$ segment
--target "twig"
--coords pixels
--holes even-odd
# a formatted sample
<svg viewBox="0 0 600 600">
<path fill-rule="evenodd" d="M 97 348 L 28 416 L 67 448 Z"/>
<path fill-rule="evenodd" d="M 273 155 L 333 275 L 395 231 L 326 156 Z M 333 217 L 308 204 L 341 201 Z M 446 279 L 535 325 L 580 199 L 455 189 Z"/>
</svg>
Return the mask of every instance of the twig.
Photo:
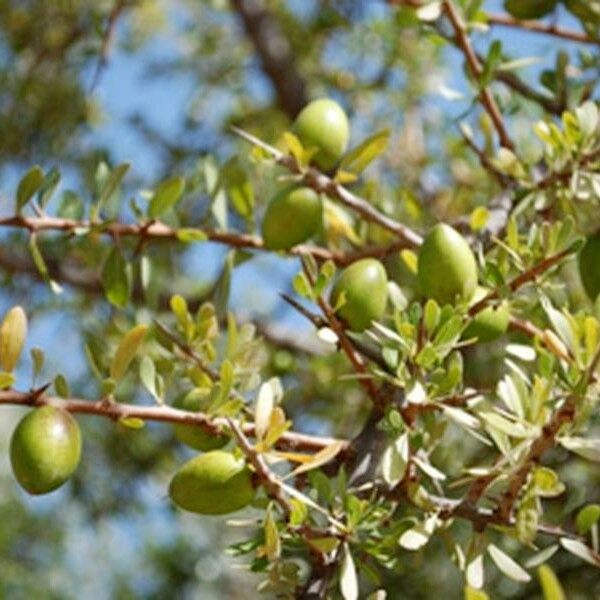
<svg viewBox="0 0 600 600">
<path fill-rule="evenodd" d="M 101 46 L 98 60 L 90 88 L 91 92 L 95 89 L 100 79 L 103 70 L 108 63 L 108 56 L 110 48 L 114 35 L 118 19 L 126 8 L 127 0 L 117 0 L 113 6 L 108 16 L 106 27 L 103 33 Z"/>
<path fill-rule="evenodd" d="M 263 486 L 274 500 L 278 503 L 287 519 L 292 509 L 288 500 L 285 496 L 281 487 L 276 477 L 267 466 L 263 458 L 250 443 L 247 438 L 240 425 L 231 418 L 226 418 L 227 422 L 239 446 L 250 463 L 253 467 Z"/>
<path fill-rule="evenodd" d="M 442 4 L 443 9 L 453 27 L 457 46 L 462 50 L 472 75 L 477 79 L 481 78 L 483 71 L 481 63 L 474 50 L 468 37 L 466 28 L 452 1 L 450 0 L 444 0 Z M 489 88 L 485 86 L 480 91 L 479 95 L 482 105 L 490 117 L 498 134 L 502 146 L 512 150 L 514 149 L 514 145 L 505 126 L 502 116 L 494 98 Z"/>
<path fill-rule="evenodd" d="M 514 292 L 526 284 L 535 280 L 540 275 L 561 262 L 563 258 L 573 253 L 572 248 L 568 248 L 541 261 L 529 269 L 528 269 L 516 277 L 507 284 L 507 287 L 510 292 Z M 494 300 L 500 298 L 500 293 L 495 289 L 470 307 L 468 312 L 469 316 L 474 316 L 488 306 Z"/>
<path fill-rule="evenodd" d="M 96 415 L 118 421 L 127 418 L 136 418 L 146 421 L 155 421 L 193 425 L 198 426 L 208 433 L 215 435 L 221 434 L 223 429 L 229 426 L 228 420 L 221 417 L 212 417 L 204 413 L 185 411 L 165 406 L 142 406 L 120 403 L 108 403 L 101 399 L 97 401 L 73 398 L 65 399 L 37 393 L 35 390 L 30 392 L 21 392 L 13 390 L 0 391 L 0 405 L 40 406 L 50 404 L 72 413 Z M 282 449 L 318 451 L 330 445 L 341 441 L 335 438 L 313 436 L 296 432 L 289 431 L 282 434 L 276 445 Z M 255 431 L 253 423 L 248 422 L 239 425 L 246 436 L 253 436 Z"/>
<path fill-rule="evenodd" d="M 507 520 L 510 516 L 515 502 L 522 487 L 525 483 L 529 474 L 544 453 L 555 445 L 556 436 L 563 424 L 573 421 L 575 417 L 577 396 L 569 396 L 562 407 L 556 412 L 548 424 L 544 426 L 541 434 L 532 444 L 521 465 L 511 477 L 507 488 L 503 494 L 495 512 L 501 520 Z"/>
<path fill-rule="evenodd" d="M 588 36 L 586 33 L 560 27 L 553 23 L 545 23 L 538 21 L 517 19 L 511 16 L 502 14 L 491 14 L 487 13 L 486 18 L 488 24 L 521 29 L 534 33 L 543 34 L 581 43 L 599 45 L 600 39 Z"/>
<path fill-rule="evenodd" d="M 32 233 L 43 231 L 60 231 L 70 233 L 92 231 L 110 236 L 115 239 L 123 237 L 138 237 L 145 240 L 180 240 L 183 234 L 196 233 L 207 241 L 219 243 L 235 248 L 268 251 L 260 237 L 245 233 L 199 228 L 173 228 L 157 220 L 151 223 L 124 223 L 114 222 L 100 223 L 47 216 L 39 217 L 30 217 L 19 215 L 0 218 L 0 227 L 22 228 Z M 286 254 L 293 256 L 311 255 L 320 261 L 331 260 L 340 266 L 345 266 L 361 258 L 372 256 L 380 259 L 406 246 L 404 242 L 396 241 L 386 246 L 372 246 L 348 253 L 339 252 L 308 244 L 299 244 L 286 251 Z"/>
</svg>

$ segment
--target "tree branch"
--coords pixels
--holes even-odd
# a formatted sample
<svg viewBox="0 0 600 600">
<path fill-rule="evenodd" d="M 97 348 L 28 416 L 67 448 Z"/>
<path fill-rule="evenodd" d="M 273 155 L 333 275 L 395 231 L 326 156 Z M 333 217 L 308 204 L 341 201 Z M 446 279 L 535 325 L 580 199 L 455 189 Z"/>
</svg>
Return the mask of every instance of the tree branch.
<svg viewBox="0 0 600 600">
<path fill-rule="evenodd" d="M 305 82 L 295 66 L 295 61 L 289 41 L 285 38 L 274 16 L 257 0 L 231 0 L 231 4 L 238 14 L 243 23 L 247 36 L 251 41 L 261 62 L 264 71 L 271 81 L 275 89 L 280 106 L 292 120 L 308 102 Z"/>
<path fill-rule="evenodd" d="M 499 14 L 488 14 L 486 16 L 486 20 L 488 24 L 521 29 L 533 33 L 548 35 L 580 43 L 598 45 L 600 44 L 600 40 L 592 37 L 583 32 L 573 30 L 560 27 L 552 23 L 545 23 L 538 21 L 517 19 L 509 15 Z"/>
<path fill-rule="evenodd" d="M 154 421 L 192 425 L 198 426 L 211 435 L 218 435 L 229 426 L 229 419 L 221 417 L 212 417 L 204 413 L 185 411 L 165 406 L 142 406 L 99 400 L 95 401 L 75 398 L 65 399 L 37 393 L 37 391 L 23 392 L 12 390 L 0 391 L 0 405 L 15 405 L 36 407 L 48 404 L 52 405 L 72 413 L 95 415 L 111 419 L 116 421 L 127 418 L 136 418 L 146 421 Z M 315 436 L 289 431 L 282 434 L 277 443 L 278 448 L 292 450 L 318 451 L 341 440 L 335 438 Z M 254 423 L 247 422 L 238 424 L 242 432 L 249 437 L 255 434 Z"/>
<path fill-rule="evenodd" d="M 454 30 L 456 43 L 464 55 L 472 75 L 478 80 L 483 75 L 483 67 L 472 46 L 468 37 L 466 28 L 452 1 L 450 0 L 444 0 L 442 4 L 443 9 L 449 20 Z M 512 150 L 514 149 L 514 145 L 505 126 L 502 116 L 494 98 L 489 88 L 484 86 L 479 93 L 479 97 L 484 108 L 489 115 L 497 132 L 502 146 Z"/>
</svg>

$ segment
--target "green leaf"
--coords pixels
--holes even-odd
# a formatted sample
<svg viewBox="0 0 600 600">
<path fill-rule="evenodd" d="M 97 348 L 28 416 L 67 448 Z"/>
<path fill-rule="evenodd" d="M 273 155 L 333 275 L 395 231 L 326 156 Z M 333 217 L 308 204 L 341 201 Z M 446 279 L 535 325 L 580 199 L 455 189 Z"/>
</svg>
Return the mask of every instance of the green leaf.
<svg viewBox="0 0 600 600">
<path fill-rule="evenodd" d="M 187 243 L 199 242 L 206 241 L 208 237 L 205 232 L 201 230 L 192 228 L 182 228 L 177 231 L 177 236 L 178 240 Z"/>
<path fill-rule="evenodd" d="M 224 317 L 227 311 L 227 306 L 228 306 L 235 255 L 235 251 L 230 251 L 227 255 L 223 268 L 214 290 L 214 301 L 217 313 L 220 318 Z"/>
<path fill-rule="evenodd" d="M 52 168 L 45 176 L 44 180 L 37 193 L 37 202 L 41 209 L 44 209 L 48 203 L 61 180 L 60 172 L 56 168 Z"/>
<path fill-rule="evenodd" d="M 482 230 L 486 225 L 488 221 L 490 214 L 488 209 L 484 207 L 476 207 L 472 212 L 470 216 L 470 226 L 473 231 L 477 232 Z"/>
<path fill-rule="evenodd" d="M 295 498 L 291 498 L 289 501 L 291 508 L 289 519 L 290 526 L 295 527 L 303 524 L 308 516 L 308 509 L 306 505 L 299 499 Z"/>
<path fill-rule="evenodd" d="M 579 534 L 584 535 L 597 523 L 600 518 L 600 504 L 590 504 L 580 510 L 576 518 L 576 528 Z"/>
<path fill-rule="evenodd" d="M 600 564 L 600 558 L 597 553 L 596 553 L 583 543 L 582 541 L 564 537 L 560 539 L 560 543 L 567 551 L 588 563 L 598 567 Z"/>
<path fill-rule="evenodd" d="M 110 367 L 110 376 L 117 382 L 123 377 L 144 339 L 148 330 L 148 326 L 142 324 L 134 327 L 127 332 L 123 338 L 117 350 Z"/>
<path fill-rule="evenodd" d="M 356 147 L 350 150 L 344 157 L 339 168 L 357 174 L 362 173 L 370 163 L 387 149 L 390 137 L 390 129 L 384 129 L 372 135 L 363 141 Z"/>
<path fill-rule="evenodd" d="M 33 365 L 33 379 L 35 380 L 41 373 L 44 365 L 45 357 L 44 351 L 38 347 L 33 347 L 30 351 L 31 356 Z"/>
<path fill-rule="evenodd" d="M 423 322 L 427 333 L 431 336 L 439 324 L 441 314 L 441 310 L 439 306 L 435 300 L 429 299 L 426 303 L 424 308 L 423 317 Z"/>
<path fill-rule="evenodd" d="M 344 600 L 358 600 L 359 592 L 358 579 L 356 569 L 350 550 L 349 546 L 346 542 L 344 545 L 344 556 L 341 567 L 340 578 L 340 590 Z"/>
<path fill-rule="evenodd" d="M 566 596 L 554 571 L 547 565 L 541 565 L 538 569 L 538 575 L 543 592 L 544 600 L 566 600 Z"/>
<path fill-rule="evenodd" d="M 508 577 L 520 583 L 526 583 L 531 580 L 531 576 L 517 563 L 509 556 L 493 544 L 490 544 L 487 549 L 488 553 L 500 571 Z"/>
<path fill-rule="evenodd" d="M 91 215 L 91 219 L 95 220 L 98 216 L 104 205 L 116 191 L 130 167 L 130 163 L 126 162 L 117 166 L 108 173 L 98 173 L 97 176 L 98 181 L 97 200 L 92 208 Z"/>
<path fill-rule="evenodd" d="M 58 396 L 65 398 L 70 398 L 70 388 L 67 380 L 62 374 L 58 374 L 54 380 L 54 388 Z"/>
<path fill-rule="evenodd" d="M 533 474 L 533 484 L 538 495 L 544 497 L 555 497 L 563 493 L 565 489 L 564 484 L 560 481 L 556 472 L 546 467 L 537 467 Z"/>
<path fill-rule="evenodd" d="M 143 385 L 156 400 L 159 400 L 159 396 L 156 387 L 156 370 L 155 365 L 151 357 L 146 355 L 140 360 L 139 371 L 140 379 Z"/>
<path fill-rule="evenodd" d="M 0 372 L 0 389 L 7 389 L 12 388 L 15 382 L 15 378 L 13 374 L 5 372 Z"/>
<path fill-rule="evenodd" d="M 21 210 L 29 201 L 42 184 L 44 180 L 44 173 L 40 166 L 36 165 L 29 170 L 22 178 L 19 183 L 17 190 L 16 199 L 15 211 L 18 215 L 21 211 Z"/>
<path fill-rule="evenodd" d="M 230 200 L 233 207 L 246 221 L 252 221 L 255 201 L 254 192 L 251 181 L 246 171 L 240 164 L 238 158 L 234 158 L 227 162 L 221 171 L 221 178 Z"/>
<path fill-rule="evenodd" d="M 489 596 L 482 590 L 480 590 L 467 586 L 464 589 L 464 600 L 489 600 Z"/>
<path fill-rule="evenodd" d="M 126 417 L 118 420 L 119 424 L 125 427 L 136 430 L 143 428 L 145 426 L 145 422 L 142 419 L 133 417 Z"/>
<path fill-rule="evenodd" d="M 183 177 L 176 176 L 168 179 L 160 183 L 155 190 L 148 208 L 148 216 L 153 219 L 157 218 L 175 206 L 180 199 L 185 189 L 185 181 Z"/>
<path fill-rule="evenodd" d="M 28 246 L 35 265 L 43 279 L 48 283 L 53 293 L 58 294 L 62 292 L 62 287 L 50 278 L 47 266 L 42 254 L 41 253 L 37 244 L 37 237 L 35 233 L 32 233 L 29 238 L 29 242 Z"/>
<path fill-rule="evenodd" d="M 564 437 L 559 439 L 559 443 L 565 448 L 589 460 L 596 462 L 600 462 L 600 439 L 591 439 L 576 437 Z"/>
<path fill-rule="evenodd" d="M 110 303 L 119 308 L 126 307 L 130 298 L 132 290 L 132 282 L 131 267 L 125 260 L 119 248 L 113 247 L 104 265 L 102 273 L 102 282 L 105 292 L 107 298 Z"/>
<path fill-rule="evenodd" d="M 404 433 L 392 444 L 384 451 L 381 461 L 381 470 L 384 481 L 391 487 L 396 486 L 404 477 L 408 466 L 409 456 L 409 445 L 408 434 Z"/>
</svg>

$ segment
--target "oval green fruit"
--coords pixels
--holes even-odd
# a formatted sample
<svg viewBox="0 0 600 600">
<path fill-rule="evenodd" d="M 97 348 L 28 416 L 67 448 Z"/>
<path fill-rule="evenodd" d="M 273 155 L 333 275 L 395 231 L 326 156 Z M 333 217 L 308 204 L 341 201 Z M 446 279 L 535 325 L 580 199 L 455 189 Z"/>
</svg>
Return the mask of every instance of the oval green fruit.
<svg viewBox="0 0 600 600">
<path fill-rule="evenodd" d="M 516 18 L 519 19 L 537 19 L 543 17 L 553 11 L 556 7 L 558 3 L 558 0 L 505 0 L 504 6 L 506 11 Z"/>
<path fill-rule="evenodd" d="M 43 494 L 53 491 L 65 483 L 78 466 L 81 454 L 81 435 L 76 421 L 67 411 L 51 406 L 45 406 L 31 411 L 19 422 L 13 433 L 10 444 L 10 459 L 14 475 L 21 486 L 31 494 Z"/>
<path fill-rule="evenodd" d="M 510 317 L 510 313 L 507 301 L 502 303 L 497 306 L 490 306 L 477 313 L 463 332 L 462 339 L 471 339 L 476 338 L 479 343 L 487 343 L 495 340 L 504 334 L 508 328 Z M 478 287 L 473 299 L 476 303 L 488 294 L 485 288 Z"/>
<path fill-rule="evenodd" d="M 445 224 L 437 224 L 427 236 L 420 250 L 418 258 L 418 282 L 422 294 L 437 301 L 440 305 L 453 304 L 457 299 L 467 301 L 471 299 L 477 287 L 477 266 L 474 255 L 466 241 L 456 230 Z"/>
<path fill-rule="evenodd" d="M 172 479 L 169 489 L 169 494 L 174 503 L 182 509 L 199 514 L 212 515 L 220 515 L 237 511 L 251 503 L 255 494 L 251 472 L 244 462 L 237 459 L 230 453 L 219 450 L 215 450 L 198 456 L 184 464 Z"/>
<path fill-rule="evenodd" d="M 332 288 L 331 297 L 331 303 L 334 307 L 338 302 L 343 292 L 345 296 L 345 301 L 338 311 L 338 315 L 345 320 L 351 330 L 359 332 L 371 327 L 372 321 L 380 319 L 383 315 L 387 304 L 388 293 L 387 286 L 388 281 L 386 272 L 383 266 L 378 260 L 367 258 L 355 262 L 343 270 Z"/>
<path fill-rule="evenodd" d="M 323 220 L 323 203 L 321 197 L 312 188 L 292 186 L 281 190 L 274 196 L 267 207 L 262 226 L 263 239 L 266 247 L 273 250 L 288 249 L 295 245 L 305 241 L 314 235 L 320 230 Z"/>
<path fill-rule="evenodd" d="M 587 238 L 585 243 L 578 256 L 578 268 L 582 284 L 589 298 L 594 302 L 600 292 L 600 231 Z"/>
<path fill-rule="evenodd" d="M 181 424 L 175 424 L 174 427 L 175 436 L 180 442 L 196 450 L 204 452 L 222 448 L 229 442 L 230 437 L 227 435 L 212 435 L 198 426 Z M 202 409 L 202 399 L 192 391 L 183 394 L 177 398 L 173 404 L 174 408 L 179 408 L 186 411 L 197 412 Z"/>
<path fill-rule="evenodd" d="M 305 148 L 316 148 L 316 152 L 312 158 L 313 162 L 325 171 L 332 169 L 340 160 L 347 148 L 349 139 L 349 125 L 347 117 L 341 106 L 336 102 L 330 99 L 323 98 L 311 102 L 299 113 L 293 126 L 293 130 Z"/>
</svg>

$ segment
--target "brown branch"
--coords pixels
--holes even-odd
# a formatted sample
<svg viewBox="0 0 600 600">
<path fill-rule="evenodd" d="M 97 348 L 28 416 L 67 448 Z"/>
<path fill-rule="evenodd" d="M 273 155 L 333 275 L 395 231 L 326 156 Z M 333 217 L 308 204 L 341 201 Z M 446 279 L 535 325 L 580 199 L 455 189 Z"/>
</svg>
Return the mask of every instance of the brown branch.
<svg viewBox="0 0 600 600">
<path fill-rule="evenodd" d="M 251 41 L 261 62 L 264 71 L 271 81 L 275 89 L 280 106 L 292 120 L 296 116 L 308 101 L 305 82 L 295 66 L 295 62 L 290 43 L 285 37 L 273 15 L 265 8 L 264 3 L 260 3 L 255 0 L 231 0 L 231 4 L 240 17 L 247 35 Z"/>
<path fill-rule="evenodd" d="M 521 29 L 533 33 L 543 34 L 581 43 L 599 45 L 600 39 L 591 37 L 585 33 L 557 26 L 553 23 L 544 23 L 539 21 L 525 20 L 517 19 L 509 15 L 499 14 L 491 14 L 487 13 L 486 18 L 487 24 Z"/>
<path fill-rule="evenodd" d="M 535 280 L 540 275 L 559 263 L 567 256 L 574 252 L 570 247 L 541 261 L 529 269 L 528 269 L 510 281 L 507 285 L 509 291 L 514 292 L 526 284 Z M 490 302 L 500 298 L 500 293 L 495 289 L 479 301 L 470 307 L 468 312 L 469 316 L 474 316 L 490 304 Z"/>
<path fill-rule="evenodd" d="M 533 188 L 542 190 L 551 187 L 557 183 L 568 183 L 570 180 L 573 174 L 578 168 L 587 166 L 597 160 L 600 160 L 600 148 L 598 148 L 587 154 L 585 154 L 575 161 L 574 165 L 560 171 L 553 172 L 549 174 L 544 178 L 534 184 Z"/>
<path fill-rule="evenodd" d="M 573 421 L 576 413 L 576 396 L 569 396 L 563 405 L 554 415 L 548 424 L 544 426 L 541 435 L 534 441 L 521 465 L 511 477 L 507 488 L 500 499 L 496 512 L 500 520 L 506 520 L 510 517 L 512 509 L 522 487 L 525 483 L 531 471 L 539 461 L 543 454 L 555 445 L 556 437 L 562 425 Z"/>
<path fill-rule="evenodd" d="M 460 48 L 464 55 L 472 75 L 476 79 L 480 79 L 483 73 L 483 67 L 472 46 L 467 33 L 466 27 L 456 8 L 451 0 L 444 0 L 442 4 L 443 9 L 449 20 L 454 30 L 455 34 L 456 45 Z M 512 150 L 514 149 L 514 145 L 505 126 L 502 116 L 495 100 L 489 88 L 485 85 L 480 91 L 479 96 L 481 103 L 491 119 L 498 134 L 502 146 Z"/>
<path fill-rule="evenodd" d="M 227 422 L 239 446 L 250 463 L 253 467 L 263 486 L 270 496 L 278 503 L 287 519 L 292 509 L 288 500 L 285 496 L 281 487 L 276 477 L 269 468 L 262 457 L 250 443 L 240 425 L 231 418 L 227 418 Z"/>
<path fill-rule="evenodd" d="M 525 98 L 540 105 L 543 109 L 553 115 L 560 116 L 566 108 L 564 104 L 532 88 L 513 72 L 499 69 L 494 74 L 494 78 L 502 83 L 513 91 Z"/>
<path fill-rule="evenodd" d="M 0 391 L 0 405 L 42 406 L 48 404 L 61 408 L 71 413 L 95 415 L 118 421 L 127 418 L 136 418 L 146 421 L 154 421 L 192 425 L 198 426 L 208 433 L 214 435 L 221 434 L 223 429 L 227 429 L 229 425 L 228 419 L 221 417 L 212 417 L 204 413 L 184 411 L 166 406 L 141 406 L 100 400 L 96 401 L 72 398 L 64 399 L 34 392 L 21 392 L 13 390 Z M 276 444 L 278 448 L 290 450 L 318 451 L 334 443 L 340 442 L 335 438 L 321 437 L 289 431 L 283 434 Z M 254 436 L 254 423 L 247 422 L 239 425 L 246 436 Z"/>
<path fill-rule="evenodd" d="M 266 248 L 261 237 L 245 233 L 198 228 L 173 228 L 159 221 L 140 223 L 122 223 L 116 222 L 98 223 L 49 216 L 33 217 L 15 215 L 13 216 L 0 218 L 0 227 L 21 228 L 33 233 L 44 231 L 57 231 L 72 234 L 79 231 L 92 231 L 108 235 L 115 239 L 126 237 L 137 237 L 144 240 L 166 240 L 177 241 L 183 233 L 193 231 L 203 236 L 205 240 L 226 245 L 233 248 L 247 249 L 267 252 L 271 250 Z M 407 245 L 401 241 L 396 241 L 386 246 L 371 246 L 355 251 L 345 253 L 310 244 L 299 244 L 286 251 L 287 256 L 300 256 L 309 254 L 319 261 L 331 260 L 339 266 L 345 266 L 361 258 L 370 257 L 382 258 Z"/>
<path fill-rule="evenodd" d="M 108 63 L 108 56 L 118 20 L 124 11 L 127 5 L 127 0 L 117 0 L 114 4 L 107 18 L 106 27 L 103 33 L 101 46 L 98 60 L 90 89 L 94 90 L 99 82 L 103 70 Z"/>
<path fill-rule="evenodd" d="M 420 235 L 405 225 L 380 212 L 368 201 L 354 194 L 327 176 L 312 167 L 303 167 L 293 156 L 287 155 L 249 133 L 236 127 L 232 127 L 232 131 L 250 143 L 264 150 L 275 159 L 278 164 L 288 169 L 291 173 L 303 176 L 305 183 L 317 191 L 325 194 L 337 200 L 355 212 L 366 220 L 377 224 L 396 235 L 400 240 L 393 246 L 397 249 L 401 247 L 419 247 L 423 240 Z"/>
</svg>

